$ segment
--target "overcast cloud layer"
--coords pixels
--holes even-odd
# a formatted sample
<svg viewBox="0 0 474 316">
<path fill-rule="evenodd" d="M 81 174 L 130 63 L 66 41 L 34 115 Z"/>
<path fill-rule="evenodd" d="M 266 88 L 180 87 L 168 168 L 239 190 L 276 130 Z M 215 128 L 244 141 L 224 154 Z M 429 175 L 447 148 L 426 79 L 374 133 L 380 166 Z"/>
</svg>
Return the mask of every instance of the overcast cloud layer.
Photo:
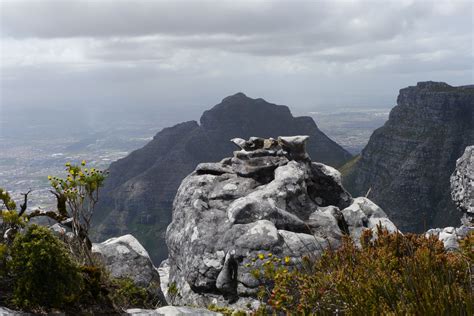
<svg viewBox="0 0 474 316">
<path fill-rule="evenodd" d="M 393 106 L 399 89 L 426 80 L 445 81 L 453 85 L 473 84 L 473 21 L 474 9 L 472 1 L 402 1 L 257 1 L 216 0 L 212 1 L 144 1 L 96 0 L 40 1 L 2 0 L 0 6 L 1 65 L 1 108 L 37 107 L 118 107 L 125 109 L 148 107 L 187 107 L 201 110 L 216 104 L 225 96 L 241 91 L 252 97 L 262 97 L 272 102 L 290 105 L 295 112 L 335 105 L 356 106 Z"/>
</svg>

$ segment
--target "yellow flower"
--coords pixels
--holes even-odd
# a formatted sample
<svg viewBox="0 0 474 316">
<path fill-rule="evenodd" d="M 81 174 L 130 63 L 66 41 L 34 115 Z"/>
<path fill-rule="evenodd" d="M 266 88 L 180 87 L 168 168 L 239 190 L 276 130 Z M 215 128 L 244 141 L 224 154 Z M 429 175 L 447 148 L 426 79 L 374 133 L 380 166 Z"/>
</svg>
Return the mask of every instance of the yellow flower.
<svg viewBox="0 0 474 316">
<path fill-rule="evenodd" d="M 70 161 L 69 163 L 68 161 L 65 165 L 66 167 L 70 167 L 71 165 Z"/>
<path fill-rule="evenodd" d="M 258 254 L 258 258 L 262 260 L 265 258 L 264 254 L 260 254 L 262 253 Z"/>
<path fill-rule="evenodd" d="M 269 258 L 273 256 L 273 254 L 272 253 L 268 253 L 267 255 Z"/>
<path fill-rule="evenodd" d="M 290 257 L 286 256 L 284 259 L 285 264 L 291 263 L 290 262 Z"/>
<path fill-rule="evenodd" d="M 52 180 L 52 176 L 49 175 L 48 178 L 48 180 Z"/>
<path fill-rule="evenodd" d="M 86 165 L 86 161 L 84 160 L 82 160 L 81 165 L 84 166 Z"/>
</svg>

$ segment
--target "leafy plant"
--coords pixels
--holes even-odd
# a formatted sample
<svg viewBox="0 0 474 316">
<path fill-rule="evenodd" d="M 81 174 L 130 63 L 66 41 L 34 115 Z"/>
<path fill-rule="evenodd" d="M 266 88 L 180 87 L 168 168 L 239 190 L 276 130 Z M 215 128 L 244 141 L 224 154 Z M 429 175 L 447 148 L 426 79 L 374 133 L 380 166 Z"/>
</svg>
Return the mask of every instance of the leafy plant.
<svg viewBox="0 0 474 316">
<path fill-rule="evenodd" d="M 76 257 L 82 259 L 83 263 L 90 265 L 93 264 L 92 254 L 91 250 L 92 244 L 89 238 L 89 231 L 96 204 L 99 198 L 99 190 L 105 180 L 106 172 L 92 168 L 86 168 L 86 162 L 82 161 L 81 165 L 75 165 L 70 163 L 66 163 L 67 178 L 63 178 L 48 176 L 52 188 L 51 192 L 55 195 L 57 202 L 57 211 L 47 211 L 37 210 L 28 215 L 29 217 L 42 216 L 47 216 L 59 222 L 70 226 L 74 235 L 74 242 L 72 248 Z"/>
<path fill-rule="evenodd" d="M 8 263 L 10 272 L 13 278 L 13 302 L 18 306 L 22 308 L 63 308 L 67 304 L 75 301 L 78 297 L 81 291 L 82 281 L 78 266 L 71 257 L 64 245 L 58 238 L 54 236 L 48 228 L 32 225 L 28 229 L 24 234 L 17 234 L 10 251 L 11 259 Z"/>
<path fill-rule="evenodd" d="M 114 303 L 120 308 L 124 309 L 132 307 L 155 308 L 158 303 L 158 299 L 149 293 L 146 288 L 140 287 L 134 284 L 133 280 L 129 278 L 120 278 L 112 280 L 115 289 L 112 295 L 112 299 Z"/>
<path fill-rule="evenodd" d="M 17 232 L 26 225 L 28 219 L 25 213 L 27 205 L 27 197 L 29 192 L 24 194 L 25 198 L 25 202 L 21 206 L 20 211 L 17 211 L 17 207 L 15 201 L 11 197 L 9 193 L 4 189 L 0 187 L 0 200 L 4 206 L 0 206 L 0 241 L 6 245 L 11 244 Z"/>
</svg>

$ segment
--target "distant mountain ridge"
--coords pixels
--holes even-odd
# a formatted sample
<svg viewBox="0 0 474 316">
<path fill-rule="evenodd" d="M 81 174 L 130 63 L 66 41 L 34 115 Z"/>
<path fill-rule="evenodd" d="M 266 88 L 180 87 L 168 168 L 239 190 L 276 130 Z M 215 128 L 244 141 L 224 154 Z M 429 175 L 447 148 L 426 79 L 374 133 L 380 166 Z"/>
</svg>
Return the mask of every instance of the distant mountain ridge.
<svg viewBox="0 0 474 316">
<path fill-rule="evenodd" d="M 384 126 L 375 131 L 360 156 L 356 157 L 342 168 L 344 185 L 352 194 L 363 195 L 370 190 L 369 197 L 383 209 L 401 231 L 421 232 L 433 227 L 458 226 L 460 217 L 450 196 L 450 176 L 456 165 L 456 159 L 461 156 L 467 146 L 474 144 L 474 85 L 454 87 L 442 82 L 429 81 L 405 88 L 400 90 L 397 102 Z"/>
<path fill-rule="evenodd" d="M 195 121 L 189 121 L 161 130 L 146 146 L 111 164 L 109 176 L 101 193 L 102 200 L 98 206 L 94 225 L 95 239 L 99 240 L 131 232 L 148 249 L 155 262 L 165 258 L 167 253 L 164 237 L 167 225 L 171 222 L 171 212 L 173 200 L 177 189 L 181 182 L 199 163 L 217 161 L 233 153 L 235 146 L 229 140 L 235 137 L 248 138 L 252 136 L 267 137 L 276 137 L 282 135 L 310 135 L 307 150 L 313 160 L 337 167 L 350 159 L 352 155 L 320 131 L 311 117 L 293 117 L 287 106 L 271 104 L 262 99 L 253 99 L 240 92 L 224 99 L 210 110 L 204 112 L 199 124 Z"/>
</svg>

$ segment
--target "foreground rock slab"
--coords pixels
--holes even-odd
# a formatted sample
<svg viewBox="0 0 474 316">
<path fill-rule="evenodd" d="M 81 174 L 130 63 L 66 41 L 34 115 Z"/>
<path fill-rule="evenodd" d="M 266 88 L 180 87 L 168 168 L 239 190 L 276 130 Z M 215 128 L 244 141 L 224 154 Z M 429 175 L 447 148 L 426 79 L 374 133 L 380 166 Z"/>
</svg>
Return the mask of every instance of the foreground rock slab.
<svg viewBox="0 0 474 316">
<path fill-rule="evenodd" d="M 162 307 L 154 310 L 144 309 L 127 309 L 127 315 L 142 316 L 177 316 L 185 315 L 208 316 L 219 316 L 223 315 L 220 313 L 213 312 L 203 308 L 199 308 L 174 306 L 168 306 Z"/>
<path fill-rule="evenodd" d="M 363 229 L 375 229 L 378 223 L 392 231 L 397 229 L 379 207 L 366 198 L 355 199 L 342 187 L 340 173 L 333 168 L 320 163 L 312 162 L 305 150 L 306 136 L 279 137 L 278 140 L 253 137 L 247 141 L 236 139 L 231 140 L 240 150 L 234 152 L 234 156 L 217 163 L 203 163 L 197 166 L 194 172 L 184 179 L 177 193 L 174 203 L 172 223 L 168 227 L 166 238 L 169 251 L 169 284 L 175 285 L 178 291 L 173 299 L 176 304 L 206 307 L 211 304 L 230 305 L 237 309 L 258 307 L 257 293 L 262 281 L 253 276 L 253 271 L 261 268 L 265 261 L 277 258 L 291 265 L 298 265 L 303 255 L 319 256 L 326 247 L 339 247 L 343 235 L 348 234 L 357 241 Z"/>
</svg>

